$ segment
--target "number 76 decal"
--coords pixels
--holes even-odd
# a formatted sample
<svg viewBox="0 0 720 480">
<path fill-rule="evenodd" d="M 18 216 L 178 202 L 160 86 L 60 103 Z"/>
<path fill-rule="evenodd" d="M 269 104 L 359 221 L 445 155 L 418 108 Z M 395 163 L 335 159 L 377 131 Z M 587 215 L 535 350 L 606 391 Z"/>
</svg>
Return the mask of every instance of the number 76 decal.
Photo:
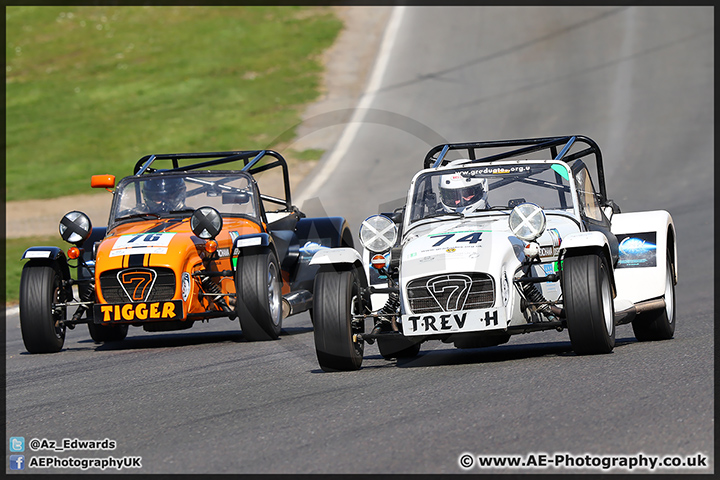
<svg viewBox="0 0 720 480">
<path fill-rule="evenodd" d="M 174 232 L 162 232 L 158 233 L 146 233 L 123 235 L 118 238 L 112 248 L 111 257 L 118 256 L 136 254 L 166 254 L 168 245 L 175 234 Z"/>
</svg>

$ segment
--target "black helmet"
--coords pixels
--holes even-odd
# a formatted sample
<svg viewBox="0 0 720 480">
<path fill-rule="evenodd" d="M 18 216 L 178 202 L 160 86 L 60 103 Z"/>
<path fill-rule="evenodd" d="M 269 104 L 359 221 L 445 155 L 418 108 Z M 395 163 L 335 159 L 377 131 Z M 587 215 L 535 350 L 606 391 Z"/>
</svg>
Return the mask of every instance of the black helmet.
<svg viewBox="0 0 720 480">
<path fill-rule="evenodd" d="M 183 178 L 179 177 L 157 177 L 145 181 L 142 188 L 144 199 L 151 212 L 165 212 L 183 208 L 186 191 L 186 187 Z"/>
</svg>

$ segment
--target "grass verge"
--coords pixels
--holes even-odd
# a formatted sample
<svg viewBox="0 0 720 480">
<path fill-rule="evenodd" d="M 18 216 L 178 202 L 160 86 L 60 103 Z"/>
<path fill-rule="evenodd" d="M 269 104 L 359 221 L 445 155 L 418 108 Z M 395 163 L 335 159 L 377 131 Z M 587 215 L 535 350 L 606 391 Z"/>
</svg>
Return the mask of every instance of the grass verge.
<svg viewBox="0 0 720 480">
<path fill-rule="evenodd" d="M 254 6 L 240 7 L 47 6 L 37 7 L 8 6 L 6 12 L 6 181 L 8 201 L 86 193 L 90 173 L 109 173 L 121 177 L 127 175 L 137 160 L 145 154 L 268 148 L 276 149 L 293 139 L 302 108 L 318 97 L 322 68 L 319 55 L 333 43 L 342 25 L 329 7 Z M 296 152 L 296 158 L 319 158 L 318 151 Z"/>
</svg>

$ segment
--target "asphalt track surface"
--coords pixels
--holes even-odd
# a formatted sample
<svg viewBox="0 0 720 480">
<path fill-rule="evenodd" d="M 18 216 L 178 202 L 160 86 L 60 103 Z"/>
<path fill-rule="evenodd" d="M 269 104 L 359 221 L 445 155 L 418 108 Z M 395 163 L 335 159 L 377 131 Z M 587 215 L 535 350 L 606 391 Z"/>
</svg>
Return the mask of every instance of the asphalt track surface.
<svg viewBox="0 0 720 480">
<path fill-rule="evenodd" d="M 675 220 L 678 237 L 677 329 L 673 340 L 638 344 L 629 325 L 618 327 L 615 352 L 600 356 L 575 356 L 565 331 L 517 335 L 505 346 L 460 351 L 439 342 L 425 343 L 417 359 L 400 363 L 384 361 L 374 346 L 368 346 L 360 372 L 324 374 L 316 363 L 311 323 L 306 313 L 286 320 L 280 341 L 259 343 L 245 342 L 237 322 L 216 319 L 187 331 L 163 334 L 133 328 L 127 340 L 117 345 L 94 345 L 83 325 L 68 333 L 64 351 L 54 355 L 29 355 L 24 350 L 16 313 L 6 319 L 7 435 L 34 439 L 113 439 L 118 445 L 113 451 L 25 451 L 26 461 L 41 456 L 88 458 L 142 456 L 142 473 L 502 473 L 605 472 L 601 469 L 460 468 L 460 455 L 543 454 L 646 456 L 706 456 L 708 467 L 654 470 L 658 473 L 714 472 L 713 212 L 713 47 L 714 25 L 712 8 L 409 7 L 396 14 L 396 31 L 387 39 L 387 59 L 375 91 L 368 93 L 356 132 L 346 137 L 345 153 L 334 169 L 325 162 L 326 182 L 307 192 L 304 208 L 311 214 L 345 215 L 355 232 L 362 219 L 402 199 L 428 148 L 442 142 L 579 134 L 590 136 L 603 148 L 609 196 L 625 211 L 667 209 Z M 73 473 L 79 470 L 57 468 L 35 472 Z"/>
</svg>

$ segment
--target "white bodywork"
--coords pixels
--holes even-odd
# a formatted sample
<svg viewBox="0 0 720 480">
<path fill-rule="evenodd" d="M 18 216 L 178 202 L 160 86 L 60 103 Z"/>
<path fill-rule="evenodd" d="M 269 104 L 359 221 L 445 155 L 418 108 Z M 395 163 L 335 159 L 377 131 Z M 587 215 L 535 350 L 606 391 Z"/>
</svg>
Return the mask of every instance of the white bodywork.
<svg viewBox="0 0 720 480">
<path fill-rule="evenodd" d="M 620 258 L 614 272 L 617 294 L 615 301 L 616 311 L 627 309 L 631 305 L 647 300 L 661 297 L 665 291 L 665 274 L 668 251 L 672 257 L 674 266 L 674 282 L 677 283 L 677 258 L 676 243 L 668 244 L 669 236 L 674 239 L 675 231 L 672 218 L 667 211 L 648 211 L 616 214 L 611 218 L 612 232 L 620 240 Z M 627 243 L 635 242 L 627 248 L 623 248 L 623 240 Z"/>
<path fill-rule="evenodd" d="M 333 248 L 331 249 L 324 249 L 319 251 L 314 254 L 310 262 L 310 265 L 348 264 L 361 263 L 362 259 L 358 251 L 352 248 Z"/>
<path fill-rule="evenodd" d="M 525 322 L 518 309 L 513 310 L 518 302 L 515 293 L 510 291 L 512 277 L 524 258 L 524 243 L 513 236 L 507 225 L 507 217 L 502 215 L 492 217 L 434 222 L 417 227 L 405 238 L 400 265 L 400 283 L 403 287 L 401 296 L 403 305 L 401 321 L 404 334 L 409 336 L 484 330 L 505 329 L 514 319 L 516 323 Z M 481 272 L 489 274 L 493 283 L 494 297 L 489 307 L 468 309 L 466 305 L 473 282 L 468 273 Z M 428 277 L 424 286 L 443 310 L 437 312 L 417 312 L 411 307 L 406 288 L 411 281 Z"/>
<path fill-rule="evenodd" d="M 554 282 L 547 281 L 532 284 L 546 301 L 562 303 L 560 262 L 568 252 L 593 250 L 603 252 L 612 264 L 610 279 L 616 292 L 615 312 L 625 310 L 640 302 L 658 298 L 664 294 L 668 239 L 672 239 L 671 254 L 676 265 L 674 225 L 668 211 L 613 214 L 607 231 L 588 230 L 581 211 L 589 211 L 594 194 L 570 166 L 561 161 L 519 160 L 473 165 L 472 175 L 489 175 L 490 185 L 507 188 L 502 176 L 492 177 L 493 169 L 502 175 L 528 166 L 555 172 L 559 188 L 552 186 L 550 181 L 542 180 L 544 187 L 557 190 L 557 195 L 567 197 L 557 205 L 544 209 L 546 224 L 544 232 L 536 241 L 539 246 L 539 260 L 528 265 L 525 252 L 528 244 L 513 234 L 508 224 L 511 207 L 485 211 L 471 208 L 460 211 L 424 217 L 413 214 L 413 201 L 424 200 L 427 196 L 418 197 L 421 178 L 458 168 L 458 162 L 436 169 L 423 170 L 414 177 L 409 190 L 400 243 L 399 282 L 401 306 L 398 322 L 404 335 L 430 338 L 449 334 L 494 331 L 502 332 L 540 322 L 558 322 L 559 318 L 547 310 L 541 315 L 521 306 L 523 295 L 514 280 L 520 277 L 545 277 L 550 274 L 558 274 Z M 358 259 L 353 255 L 334 249 L 314 258 L 313 263 L 337 261 L 352 263 Z M 362 262 L 371 285 L 386 286 L 388 280 L 369 267 L 369 259 L 375 254 L 364 249 Z M 388 295 L 376 295 L 372 299 L 372 310 L 381 308 Z M 613 233 L 621 247 L 611 244 Z M 489 205 L 493 205 L 494 196 L 490 190 Z M 605 210 L 597 216 L 606 217 L 609 211 Z M 509 202 L 505 199 L 498 203 L 503 206 Z M 391 253 L 385 252 L 389 262 Z"/>
<path fill-rule="evenodd" d="M 426 335 L 436 333 L 450 333 L 487 330 L 504 330 L 509 326 L 519 326 L 527 323 L 528 319 L 520 310 L 520 296 L 513 284 L 513 279 L 525 258 L 525 242 L 514 236 L 508 227 L 507 214 L 496 212 L 479 217 L 457 220 L 438 221 L 415 227 L 403 240 L 400 274 L 400 284 L 404 286 L 416 279 L 431 276 L 440 280 L 450 274 L 465 274 L 469 272 L 480 272 L 489 274 L 494 284 L 494 301 L 489 308 L 452 310 L 456 305 L 445 305 L 440 316 L 413 312 L 406 289 L 402 289 L 403 313 L 401 318 L 404 334 L 409 335 Z M 555 246 L 548 230 L 556 229 L 562 239 L 580 234 L 578 225 L 567 212 L 546 212 L 547 220 L 546 232 L 537 241 L 540 246 L 540 262 L 532 267 L 534 277 L 557 272 L 557 261 L 561 248 Z M 552 301 L 557 300 L 561 293 L 559 281 L 538 284 L 545 298 Z M 462 279 L 458 278 L 456 287 L 447 284 L 446 288 L 456 288 L 461 300 L 467 292 L 463 291 Z M 575 242 L 576 247 L 592 245 L 598 240 L 595 234 L 585 238 L 587 243 Z M 442 322 L 443 316 L 450 314 L 449 321 Z"/>
</svg>

